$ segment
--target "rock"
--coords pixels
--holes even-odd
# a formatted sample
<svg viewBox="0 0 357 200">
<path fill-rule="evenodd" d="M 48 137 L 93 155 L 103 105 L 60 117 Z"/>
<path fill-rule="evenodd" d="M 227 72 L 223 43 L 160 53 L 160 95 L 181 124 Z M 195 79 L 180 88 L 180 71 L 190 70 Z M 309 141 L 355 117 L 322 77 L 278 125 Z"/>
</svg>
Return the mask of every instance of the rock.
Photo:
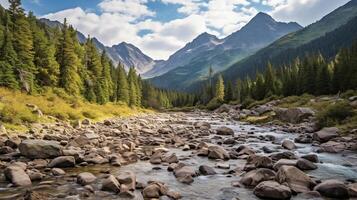
<svg viewBox="0 0 357 200">
<path fill-rule="evenodd" d="M 284 148 L 289 150 L 296 149 L 296 146 L 294 142 L 290 140 L 287 140 L 287 139 L 282 142 L 282 147 L 284 147 Z"/>
<path fill-rule="evenodd" d="M 183 198 L 182 197 L 180 193 L 178 192 L 172 191 L 168 191 L 166 195 L 172 199 L 175 200 Z"/>
<path fill-rule="evenodd" d="M 19 149 L 21 154 L 26 157 L 34 159 L 37 158 L 52 158 L 60 156 L 63 154 L 63 147 L 59 145 L 59 143 L 54 141 L 38 140 L 23 140 L 19 145 Z"/>
<path fill-rule="evenodd" d="M 275 111 L 276 115 L 280 120 L 285 121 L 292 123 L 299 123 L 308 118 L 315 115 L 315 112 L 309 108 L 302 108 L 299 107 L 295 108 L 277 108 L 273 111 Z"/>
<path fill-rule="evenodd" d="M 32 181 L 39 181 L 41 180 L 46 176 L 39 171 L 40 170 L 33 169 L 31 170 L 26 170 L 26 174 L 27 173 L 31 180 Z"/>
<path fill-rule="evenodd" d="M 224 148 L 220 146 L 213 145 L 208 147 L 208 158 L 214 159 L 218 159 L 227 160 L 230 158 L 228 153 Z"/>
<path fill-rule="evenodd" d="M 179 166 L 174 169 L 174 174 L 178 181 L 182 183 L 189 184 L 193 182 L 194 181 L 193 178 L 194 177 L 197 175 L 195 171 L 192 167 L 188 166 Z"/>
<path fill-rule="evenodd" d="M 329 142 L 324 143 L 320 145 L 320 150 L 324 152 L 333 153 L 338 153 L 344 151 L 346 147 L 345 144 L 333 141 L 329 141 Z"/>
<path fill-rule="evenodd" d="M 21 139 L 17 137 L 13 137 L 8 139 L 5 141 L 5 146 L 6 146 L 10 147 L 14 149 L 18 148 L 18 146 L 21 142 Z"/>
<path fill-rule="evenodd" d="M 14 149 L 10 148 L 12 147 L 6 146 L 2 146 L 4 147 L 0 147 L 0 154 L 8 154 L 14 152 Z"/>
<path fill-rule="evenodd" d="M 247 173 L 242 177 L 240 181 L 243 185 L 248 186 L 255 186 L 259 184 L 260 182 L 274 180 L 276 175 L 276 173 L 272 170 L 264 168 L 260 168 L 260 169 L 253 170 Z"/>
<path fill-rule="evenodd" d="M 296 164 L 296 166 L 301 170 L 312 170 L 317 169 L 317 166 L 313 163 L 310 161 L 303 158 L 299 158 Z"/>
<path fill-rule="evenodd" d="M 300 135 L 296 138 L 293 140 L 297 143 L 308 144 L 311 144 L 313 142 L 313 138 L 312 136 L 308 134 L 303 134 L 305 135 Z"/>
<path fill-rule="evenodd" d="M 207 122 L 195 122 L 194 124 L 195 128 L 204 129 L 210 129 L 211 127 L 211 125 Z"/>
<path fill-rule="evenodd" d="M 280 183 L 282 184 L 282 183 L 286 182 L 292 191 L 296 193 L 302 193 L 307 192 L 316 185 L 314 181 L 307 175 L 303 172 L 297 168 L 293 166 L 288 166 L 284 165 L 286 166 L 281 166 L 276 176 L 276 180 Z"/>
<path fill-rule="evenodd" d="M 304 155 L 300 157 L 310 161 L 314 163 L 318 163 L 319 161 L 318 156 L 315 154 L 306 154 L 308 155 Z"/>
<path fill-rule="evenodd" d="M 119 193 L 120 191 L 120 185 L 117 179 L 112 175 L 109 176 L 109 177 L 105 179 L 102 183 L 102 190 L 104 191 L 108 191 L 116 193 Z"/>
<path fill-rule="evenodd" d="M 61 176 L 66 174 L 65 171 L 59 168 L 52 168 L 51 171 L 54 176 Z"/>
<path fill-rule="evenodd" d="M 213 111 L 216 113 L 227 113 L 232 109 L 230 105 L 224 104 L 222 105 L 218 108 Z"/>
<path fill-rule="evenodd" d="M 15 186 L 30 186 L 32 183 L 30 178 L 28 174 L 27 175 L 23 168 L 17 165 L 10 165 L 4 170 L 4 174 L 7 180 L 8 180 Z"/>
<path fill-rule="evenodd" d="M 257 107 L 254 109 L 259 115 L 261 115 L 265 113 L 273 111 L 272 107 L 269 105 L 261 105 Z"/>
<path fill-rule="evenodd" d="M 287 151 L 283 152 L 280 152 L 272 154 L 269 156 L 273 159 L 272 160 L 289 159 L 297 159 L 296 155 L 293 152 Z"/>
<path fill-rule="evenodd" d="M 222 169 L 230 169 L 230 164 L 228 163 L 224 163 L 220 162 L 216 164 L 216 167 Z"/>
<path fill-rule="evenodd" d="M 352 183 L 354 184 L 351 184 L 348 186 L 349 190 L 349 196 L 352 197 L 357 197 L 357 183 Z"/>
<path fill-rule="evenodd" d="M 230 135 L 234 136 L 234 131 L 230 128 L 223 126 L 224 127 L 220 127 L 216 130 L 216 134 L 219 135 Z"/>
<path fill-rule="evenodd" d="M 314 188 L 314 190 L 319 192 L 322 196 L 333 198 L 337 198 L 341 199 L 348 198 L 349 196 L 349 192 L 347 187 L 343 182 L 336 180 L 326 180 L 319 184 Z"/>
<path fill-rule="evenodd" d="M 314 133 L 313 135 L 313 139 L 318 141 L 322 143 L 328 142 L 330 140 L 334 138 L 339 136 L 338 131 L 339 133 L 339 129 L 335 127 L 329 127 L 327 128 L 323 128 L 323 129 L 319 131 Z"/>
<path fill-rule="evenodd" d="M 264 181 L 257 185 L 254 189 L 254 194 L 259 197 L 262 198 L 272 199 L 277 200 L 283 200 L 290 199 L 290 198 L 292 194 L 290 188 L 284 185 L 282 185 L 274 181 Z"/>
<path fill-rule="evenodd" d="M 296 166 L 297 162 L 297 160 L 281 159 L 279 160 L 274 164 L 273 169 L 275 170 L 279 170 L 281 166 Z"/>
<path fill-rule="evenodd" d="M 127 186 L 126 187 L 130 190 L 135 190 L 136 186 L 136 176 L 133 172 L 129 171 L 125 172 L 120 172 L 118 176 L 116 177 L 119 182 L 119 183 L 123 185 L 123 184 Z"/>
<path fill-rule="evenodd" d="M 212 175 L 216 174 L 215 170 L 213 168 L 206 165 L 201 165 L 199 168 L 199 170 L 200 174 L 205 175 Z"/>
<path fill-rule="evenodd" d="M 83 172 L 79 174 L 78 173 L 77 179 L 77 183 L 83 186 L 88 185 L 92 183 L 96 180 L 96 177 L 91 173 L 87 172 Z"/>
<path fill-rule="evenodd" d="M 175 153 L 174 153 L 169 156 L 164 158 L 164 161 L 170 164 L 173 163 L 178 163 L 179 161 Z"/>
<path fill-rule="evenodd" d="M 167 194 L 168 190 L 168 188 L 163 184 L 158 182 L 154 182 L 152 183 L 151 183 L 147 186 L 144 188 L 143 193 L 143 197 L 146 198 L 160 198 L 160 196 L 165 195 Z"/>
<path fill-rule="evenodd" d="M 162 161 L 162 156 L 163 156 L 161 152 L 162 151 L 157 151 L 151 156 L 150 161 L 150 163 L 153 164 L 160 164 Z"/>
<path fill-rule="evenodd" d="M 48 167 L 52 168 L 55 167 L 59 168 L 74 167 L 75 165 L 75 158 L 72 156 L 62 156 L 58 157 L 52 160 L 48 165 Z"/>
<path fill-rule="evenodd" d="M 81 124 L 84 125 L 90 125 L 91 123 L 92 122 L 88 119 L 83 119 L 85 120 L 82 120 Z"/>
<path fill-rule="evenodd" d="M 273 164 L 272 159 L 266 156 L 258 155 L 250 155 L 247 159 L 247 163 L 245 164 L 244 169 L 245 171 L 249 171 L 258 168 L 272 168 Z"/>
</svg>

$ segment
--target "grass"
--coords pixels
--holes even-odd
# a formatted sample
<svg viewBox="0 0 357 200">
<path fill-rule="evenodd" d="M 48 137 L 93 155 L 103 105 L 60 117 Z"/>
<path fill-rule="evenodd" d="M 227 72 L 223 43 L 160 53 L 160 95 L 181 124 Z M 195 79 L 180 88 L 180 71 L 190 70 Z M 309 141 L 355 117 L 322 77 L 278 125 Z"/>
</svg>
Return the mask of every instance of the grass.
<svg viewBox="0 0 357 200">
<path fill-rule="evenodd" d="M 26 127 L 30 127 L 31 124 L 41 122 L 53 122 L 53 117 L 61 120 L 73 122 L 73 121 L 87 118 L 93 121 L 101 121 L 105 119 L 116 117 L 123 117 L 137 114 L 141 112 L 151 112 L 147 110 L 139 108 L 131 108 L 124 104 L 118 103 L 108 103 L 104 105 L 100 105 L 87 102 L 81 98 L 68 95 L 61 89 L 53 89 L 49 88 L 41 92 L 41 94 L 32 95 L 28 95 L 19 91 L 14 91 L 4 88 L 0 88 L 0 121 L 4 124 L 7 129 L 19 131 L 20 130 L 26 130 Z M 35 105 L 43 112 L 44 116 L 39 116 L 32 112 L 31 108 L 28 107 L 27 104 L 31 104 Z"/>
</svg>

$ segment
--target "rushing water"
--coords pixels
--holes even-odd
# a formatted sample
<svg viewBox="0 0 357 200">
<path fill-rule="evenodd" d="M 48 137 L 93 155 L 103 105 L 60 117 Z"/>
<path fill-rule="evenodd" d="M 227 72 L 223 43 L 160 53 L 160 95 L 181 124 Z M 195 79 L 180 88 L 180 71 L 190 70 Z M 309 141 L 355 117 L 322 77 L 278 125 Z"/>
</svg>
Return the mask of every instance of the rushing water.
<svg viewBox="0 0 357 200">
<path fill-rule="evenodd" d="M 167 165 L 153 165 L 146 161 L 140 161 L 125 166 L 115 167 L 108 165 L 97 165 L 70 169 L 66 169 L 66 176 L 58 178 L 50 178 L 46 180 L 53 181 L 52 186 L 43 188 L 40 190 L 49 193 L 55 199 L 62 199 L 66 196 L 71 199 L 79 199 L 78 194 L 85 189 L 75 183 L 75 177 L 78 173 L 86 171 L 92 172 L 98 177 L 104 176 L 104 171 L 109 171 L 111 174 L 116 175 L 123 171 L 131 171 L 135 173 L 138 181 L 144 183 L 150 180 L 160 181 L 166 183 L 171 190 L 180 192 L 184 199 L 191 200 L 229 200 L 233 199 L 248 200 L 259 199 L 253 194 L 252 189 L 241 187 L 233 187 L 231 182 L 237 182 L 240 178 L 239 176 L 226 174 L 227 170 L 214 168 L 218 174 L 209 176 L 199 176 L 194 178 L 194 182 L 189 185 L 178 182 L 172 172 L 167 171 Z M 343 181 L 347 179 L 357 179 L 357 155 L 349 152 L 341 154 L 316 153 L 317 148 L 308 144 L 297 144 L 298 148 L 294 152 L 299 156 L 315 152 L 318 156 L 321 163 L 317 164 L 319 168 L 306 173 L 321 180 L 330 179 L 338 179 Z M 253 131 L 255 136 L 264 135 L 271 135 L 276 138 L 276 142 L 262 141 L 255 138 L 248 138 L 245 144 L 259 150 L 264 146 L 270 147 L 279 151 L 285 151 L 281 148 L 280 143 L 283 139 L 288 138 L 292 140 L 298 135 L 277 131 L 272 127 L 261 127 L 228 120 L 223 120 L 220 118 L 213 118 L 207 115 L 188 114 L 186 120 L 190 123 L 201 121 L 209 122 L 214 129 L 223 125 L 233 129 L 236 135 L 245 134 L 249 136 L 249 132 Z M 195 167 L 198 171 L 198 167 L 203 164 L 214 167 L 217 163 L 204 157 L 199 157 L 195 155 L 190 151 L 182 151 L 181 149 L 171 148 L 168 153 L 175 153 L 181 161 Z M 94 187 L 97 193 L 86 199 L 113 199 L 118 198 L 113 194 L 100 191 L 100 177 Z M 6 183 L 2 174 L 0 177 L 0 198 L 12 194 L 19 193 L 23 189 L 10 188 L 6 188 Z M 244 168 L 245 160 L 238 159 L 226 161 L 231 165 L 230 169 L 239 168 Z M 304 197 L 296 196 L 291 199 L 297 200 L 304 199 Z M 38 187 L 38 183 L 34 183 L 35 187 Z M 258 154 L 264 154 L 262 151 Z M 237 147 L 241 144 L 236 144 Z"/>
</svg>

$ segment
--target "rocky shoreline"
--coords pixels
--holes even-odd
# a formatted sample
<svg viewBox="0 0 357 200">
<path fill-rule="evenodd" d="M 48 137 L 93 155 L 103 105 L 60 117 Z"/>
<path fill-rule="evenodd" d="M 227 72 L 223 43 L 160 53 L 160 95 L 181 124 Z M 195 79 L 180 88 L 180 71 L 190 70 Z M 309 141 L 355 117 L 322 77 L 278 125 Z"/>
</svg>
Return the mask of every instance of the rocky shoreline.
<svg viewBox="0 0 357 200">
<path fill-rule="evenodd" d="M 40 124 L 25 135 L 9 135 L 2 133 L 0 140 L 0 199 L 163 199 L 206 199 L 197 192 L 204 184 L 194 185 L 206 176 L 208 181 L 212 178 L 220 178 L 232 186 L 227 189 L 215 186 L 224 196 L 216 197 L 211 193 L 212 199 L 253 199 L 266 198 L 275 199 L 314 198 L 327 197 L 335 199 L 357 198 L 357 164 L 356 151 L 357 137 L 352 135 L 344 137 L 339 136 L 337 128 L 327 128 L 317 131 L 309 119 L 313 115 L 308 109 L 295 111 L 285 110 L 276 111 L 293 118 L 295 124 L 287 123 L 281 126 L 270 124 L 255 126 L 246 125 L 233 120 L 249 111 L 239 111 L 235 108 L 221 108 L 213 113 L 208 113 L 197 111 L 189 113 L 160 113 L 123 119 L 115 119 L 93 124 L 89 120 L 85 120 L 73 127 L 65 123 L 47 124 Z M 351 155 L 352 162 L 340 164 L 352 170 L 352 176 L 344 179 L 328 179 L 311 175 L 307 172 L 319 170 L 321 162 L 319 153 L 337 154 L 342 156 Z M 141 170 L 148 174 L 143 183 L 140 165 L 149 167 Z M 311 147 L 315 152 L 302 153 L 298 150 Z M 192 193 L 196 192 L 197 196 L 190 196 L 183 188 L 189 190 L 192 185 Z M 259 108 L 248 112 L 266 112 L 268 108 Z M 236 189 L 248 194 L 250 198 L 244 198 L 240 192 L 232 193 Z M 176 182 L 162 182 L 160 176 L 167 176 L 167 180 Z M 274 137 L 273 132 L 279 132 L 283 138 Z M 293 138 L 285 137 L 284 134 L 292 134 Z M 258 128 L 268 130 L 264 134 Z M 154 172 L 157 176 L 149 175 Z"/>
</svg>

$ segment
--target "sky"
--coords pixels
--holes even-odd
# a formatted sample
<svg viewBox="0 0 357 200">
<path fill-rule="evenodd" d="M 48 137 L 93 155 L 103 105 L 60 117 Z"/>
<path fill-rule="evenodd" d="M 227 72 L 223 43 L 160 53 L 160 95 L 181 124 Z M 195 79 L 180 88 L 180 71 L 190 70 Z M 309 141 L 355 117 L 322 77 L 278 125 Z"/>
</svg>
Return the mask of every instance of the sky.
<svg viewBox="0 0 357 200">
<path fill-rule="evenodd" d="M 269 14 L 278 21 L 287 22 L 297 22 L 303 26 L 311 24 L 338 7 L 343 5 L 350 0 L 22 0 L 23 7 L 28 11 L 33 11 L 36 16 L 40 18 L 46 18 L 63 22 L 64 18 L 78 30 L 84 34 L 95 37 L 108 47 L 124 41 L 132 44 L 138 47 L 146 54 L 154 59 L 166 59 L 171 55 L 200 34 L 206 32 L 213 34 L 220 38 L 225 37 L 238 30 L 259 12 L 264 12 Z M 0 0 L 0 4 L 5 7 L 9 7 L 7 0 Z"/>
</svg>

